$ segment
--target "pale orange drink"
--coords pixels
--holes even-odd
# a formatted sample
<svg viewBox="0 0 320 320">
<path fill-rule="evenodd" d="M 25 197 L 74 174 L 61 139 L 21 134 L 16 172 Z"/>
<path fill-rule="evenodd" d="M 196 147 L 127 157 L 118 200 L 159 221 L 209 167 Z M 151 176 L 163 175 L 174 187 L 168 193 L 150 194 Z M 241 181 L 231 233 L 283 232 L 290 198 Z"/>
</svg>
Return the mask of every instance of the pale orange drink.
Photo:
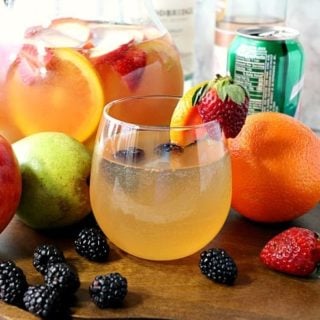
<svg viewBox="0 0 320 320">
<path fill-rule="evenodd" d="M 181 94 L 183 89 L 183 79 L 179 56 L 167 32 L 150 26 L 126 25 L 88 21 L 72 18 L 59 18 L 53 20 L 46 26 L 40 25 L 29 27 L 24 31 L 21 41 L 13 43 L 0 41 L 0 133 L 12 142 L 38 131 L 62 131 L 87 144 L 94 139 L 103 106 L 109 101 L 126 96 L 152 94 Z"/>
<path fill-rule="evenodd" d="M 90 194 L 93 212 L 98 223 L 111 242 L 124 251 L 138 257 L 154 260 L 168 260 L 180 258 L 193 254 L 211 241 L 221 229 L 227 217 L 230 208 L 231 194 L 231 177 L 230 160 L 223 133 L 218 122 L 214 121 L 199 125 L 184 127 L 169 127 L 172 113 L 180 98 L 163 96 L 151 96 L 122 99 L 108 104 L 102 116 L 94 150 L 90 184 Z M 174 136 L 186 134 L 195 138 L 192 144 L 181 146 L 172 142 Z"/>
</svg>

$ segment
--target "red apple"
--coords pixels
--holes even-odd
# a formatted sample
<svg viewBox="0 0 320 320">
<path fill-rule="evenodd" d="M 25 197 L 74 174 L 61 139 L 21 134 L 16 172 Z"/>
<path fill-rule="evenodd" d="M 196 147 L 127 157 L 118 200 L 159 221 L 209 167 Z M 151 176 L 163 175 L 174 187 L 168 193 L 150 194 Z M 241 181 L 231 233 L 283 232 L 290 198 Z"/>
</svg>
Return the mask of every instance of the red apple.
<svg viewBox="0 0 320 320">
<path fill-rule="evenodd" d="M 11 145 L 4 137 L 0 136 L 0 233 L 4 230 L 11 220 L 15 213 L 19 203 L 22 189 L 22 179 L 19 165 Z"/>
</svg>

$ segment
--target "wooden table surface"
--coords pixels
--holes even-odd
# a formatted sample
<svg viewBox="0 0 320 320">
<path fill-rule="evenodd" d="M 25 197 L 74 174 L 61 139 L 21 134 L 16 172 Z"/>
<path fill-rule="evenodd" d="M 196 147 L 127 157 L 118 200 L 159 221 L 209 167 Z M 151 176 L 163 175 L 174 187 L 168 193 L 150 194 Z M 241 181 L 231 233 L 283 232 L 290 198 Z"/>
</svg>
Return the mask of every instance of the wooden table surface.
<svg viewBox="0 0 320 320">
<path fill-rule="evenodd" d="M 92 263 L 78 256 L 73 248 L 73 240 L 77 227 L 57 234 L 51 234 L 35 231 L 27 227 L 15 218 L 0 236 L 0 259 L 13 259 L 26 273 L 28 282 L 32 284 L 41 283 L 43 280 L 41 275 L 37 273 L 32 265 L 32 254 L 35 247 L 42 243 L 54 243 L 62 249 L 68 261 L 78 269 L 82 287 L 77 291 L 74 305 L 71 309 L 71 319 L 187 319 L 272 320 L 281 319 L 320 320 L 320 279 L 306 279 L 284 275 L 267 269 L 259 262 L 259 253 L 264 244 L 275 234 L 293 225 L 307 227 L 320 233 L 320 205 L 309 213 L 290 223 L 275 225 L 258 224 L 247 220 L 232 211 L 220 235 L 206 247 L 223 247 L 232 255 L 238 266 L 239 275 L 234 286 L 229 287 L 212 282 L 201 274 L 198 267 L 199 254 L 172 262 L 155 262 L 138 259 L 122 252 L 111 245 L 111 256 L 107 263 Z M 122 308 L 100 310 L 89 300 L 88 287 L 95 275 L 118 271 L 128 279 L 128 294 Z M 0 319 L 20 320 L 39 319 L 25 311 L 0 302 Z"/>
</svg>

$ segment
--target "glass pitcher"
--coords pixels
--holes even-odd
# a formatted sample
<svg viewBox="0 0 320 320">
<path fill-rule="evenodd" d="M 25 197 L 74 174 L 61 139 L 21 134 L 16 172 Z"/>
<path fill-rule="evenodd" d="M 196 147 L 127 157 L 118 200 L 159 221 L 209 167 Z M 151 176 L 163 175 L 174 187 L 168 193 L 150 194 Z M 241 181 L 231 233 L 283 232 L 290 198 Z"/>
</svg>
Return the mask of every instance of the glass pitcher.
<svg viewBox="0 0 320 320">
<path fill-rule="evenodd" d="M 92 144 L 103 107 L 106 103 L 118 98 L 128 96 L 160 94 L 180 95 L 183 91 L 183 74 L 179 56 L 170 36 L 159 20 L 153 8 L 151 0 L 110 0 L 106 1 L 88 0 L 70 0 L 66 1 L 52 0 L 4 0 L 0 8 L 0 99 L 0 134 L 13 142 L 25 136 L 41 131 L 62 131 L 88 145 Z"/>
</svg>

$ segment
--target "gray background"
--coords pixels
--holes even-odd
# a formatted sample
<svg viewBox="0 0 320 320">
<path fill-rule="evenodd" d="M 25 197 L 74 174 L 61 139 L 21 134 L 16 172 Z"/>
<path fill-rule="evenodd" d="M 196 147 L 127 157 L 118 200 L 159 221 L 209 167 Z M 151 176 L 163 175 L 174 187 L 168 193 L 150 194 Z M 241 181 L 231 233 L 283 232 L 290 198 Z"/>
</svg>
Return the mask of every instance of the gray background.
<svg viewBox="0 0 320 320">
<path fill-rule="evenodd" d="M 287 25 L 300 31 L 300 40 L 304 48 L 306 57 L 305 68 L 305 81 L 302 96 L 301 114 L 300 119 L 305 123 L 315 129 L 320 130 L 320 20 L 319 16 L 320 8 L 320 0 L 307 0 L 303 1 L 299 0 L 288 0 Z"/>
</svg>

